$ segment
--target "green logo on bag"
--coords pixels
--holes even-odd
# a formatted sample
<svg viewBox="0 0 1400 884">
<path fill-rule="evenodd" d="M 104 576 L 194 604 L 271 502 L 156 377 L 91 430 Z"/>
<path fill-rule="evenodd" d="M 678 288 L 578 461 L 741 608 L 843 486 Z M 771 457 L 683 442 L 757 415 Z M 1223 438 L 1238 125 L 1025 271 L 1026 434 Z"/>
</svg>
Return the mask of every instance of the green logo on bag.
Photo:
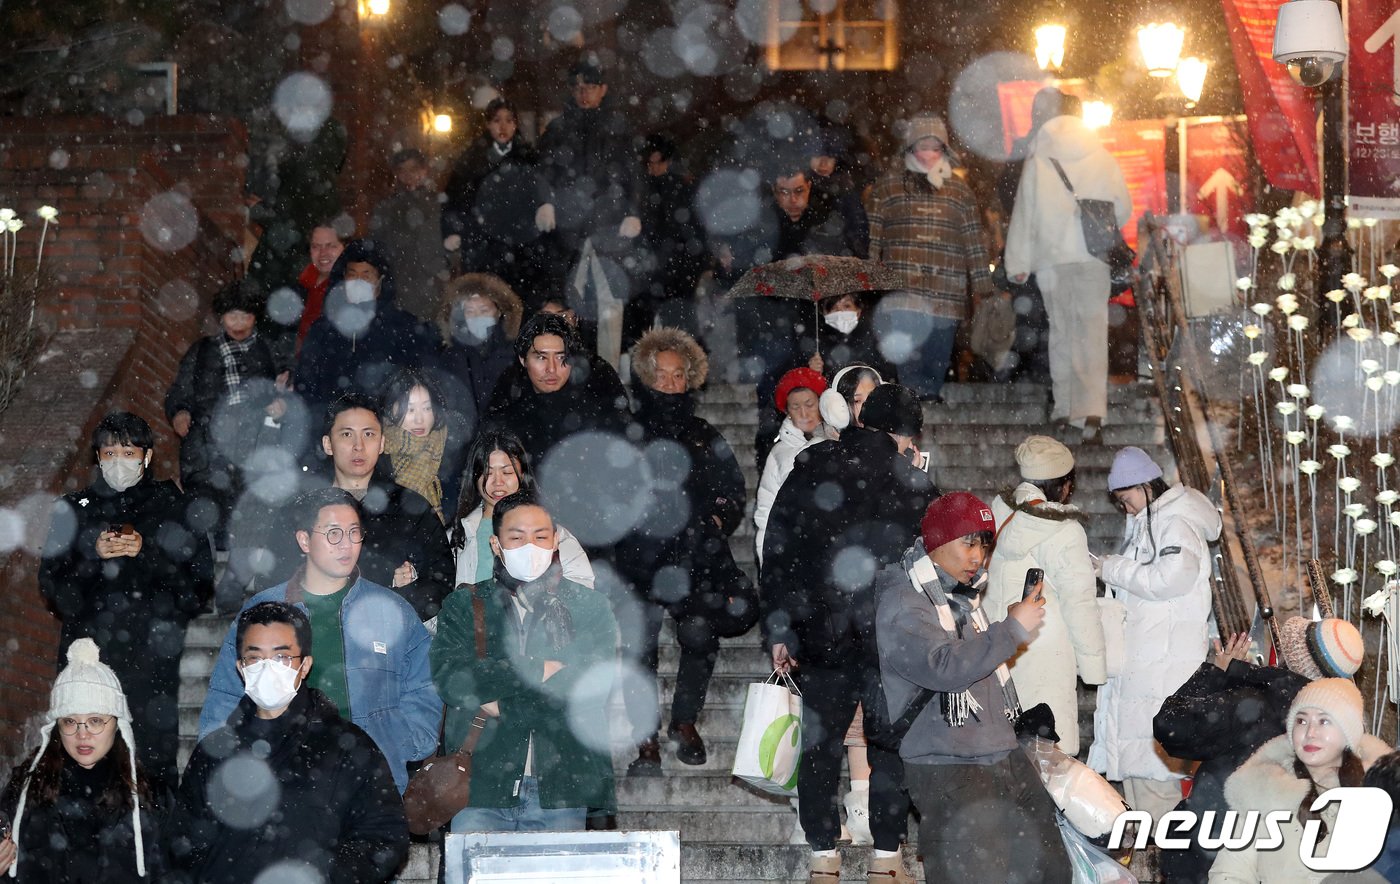
<svg viewBox="0 0 1400 884">
<path fill-rule="evenodd" d="M 765 730 L 759 742 L 759 761 L 760 769 L 764 776 L 770 780 L 774 780 L 779 750 L 790 746 L 794 751 L 791 777 L 787 781 L 780 784 L 782 788 L 791 790 L 796 788 L 798 776 L 795 755 L 800 735 L 801 719 L 797 716 L 789 714 L 776 718 Z"/>
</svg>

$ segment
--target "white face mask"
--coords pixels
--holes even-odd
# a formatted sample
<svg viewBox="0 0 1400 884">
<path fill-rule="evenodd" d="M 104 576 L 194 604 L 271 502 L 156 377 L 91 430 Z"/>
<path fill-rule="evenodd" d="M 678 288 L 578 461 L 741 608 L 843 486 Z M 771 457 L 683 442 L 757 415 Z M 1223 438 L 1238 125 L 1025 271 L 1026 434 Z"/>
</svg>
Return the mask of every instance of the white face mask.
<svg viewBox="0 0 1400 884">
<path fill-rule="evenodd" d="M 100 461 L 100 470 L 103 478 L 115 491 L 122 492 L 135 485 L 141 478 L 144 472 L 145 463 L 142 458 L 117 458 Z"/>
<path fill-rule="evenodd" d="M 344 282 L 345 297 L 348 303 L 355 304 L 367 303 L 373 300 L 375 296 L 375 285 L 367 280 L 357 279 L 351 279 Z"/>
<path fill-rule="evenodd" d="M 825 314 L 824 318 L 827 324 L 843 334 L 849 334 L 853 332 L 859 321 L 860 315 L 857 311 L 845 310 L 838 310 Z"/>
<path fill-rule="evenodd" d="M 537 579 L 543 575 L 553 561 L 555 550 L 532 544 L 527 544 L 521 547 L 502 550 L 502 559 L 508 573 L 517 580 L 528 583 Z"/>
<path fill-rule="evenodd" d="M 298 669 L 280 663 L 271 659 L 265 659 L 243 668 L 246 695 L 263 711 L 273 711 L 287 707 L 297 693 L 297 685 Z"/>
<path fill-rule="evenodd" d="M 467 316 L 464 320 L 467 331 L 474 339 L 484 340 L 490 333 L 497 323 L 497 318 L 492 316 Z"/>
</svg>

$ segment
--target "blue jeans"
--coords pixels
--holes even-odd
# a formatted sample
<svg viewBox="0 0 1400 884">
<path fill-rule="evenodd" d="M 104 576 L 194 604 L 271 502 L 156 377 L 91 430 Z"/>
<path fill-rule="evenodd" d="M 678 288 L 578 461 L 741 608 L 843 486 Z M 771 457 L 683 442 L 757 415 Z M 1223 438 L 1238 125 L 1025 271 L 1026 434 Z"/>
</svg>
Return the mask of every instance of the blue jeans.
<svg viewBox="0 0 1400 884">
<path fill-rule="evenodd" d="M 922 400 L 938 397 L 947 374 L 959 324 L 959 320 L 929 315 L 921 311 L 902 309 L 883 309 L 876 312 L 875 331 L 882 355 L 896 366 L 902 384 L 914 390 Z"/>
<path fill-rule="evenodd" d="M 569 808 L 545 809 L 540 806 L 538 779 L 533 776 L 522 777 L 519 792 L 519 803 L 514 807 L 491 808 L 485 807 L 466 807 L 452 819 L 449 831 L 454 833 L 473 832 L 566 831 L 585 830 L 587 808 Z"/>
</svg>

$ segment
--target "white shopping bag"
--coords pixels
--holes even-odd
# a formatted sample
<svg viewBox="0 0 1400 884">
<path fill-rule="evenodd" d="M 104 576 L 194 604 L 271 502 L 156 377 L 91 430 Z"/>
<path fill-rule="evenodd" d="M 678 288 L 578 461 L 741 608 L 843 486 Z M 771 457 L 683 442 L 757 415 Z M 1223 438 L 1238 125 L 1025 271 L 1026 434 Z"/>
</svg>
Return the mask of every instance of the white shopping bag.
<svg viewBox="0 0 1400 884">
<path fill-rule="evenodd" d="M 1059 750 L 1053 743 L 1041 737 L 1022 742 L 1022 747 L 1037 770 L 1043 784 L 1063 816 L 1076 830 L 1089 838 L 1099 838 L 1109 833 L 1120 814 L 1130 809 L 1123 798 L 1106 779 L 1083 763 Z"/>
<path fill-rule="evenodd" d="M 741 732 L 738 742 L 733 770 L 734 776 L 764 791 L 781 796 L 796 795 L 798 762 L 801 752 L 802 699 L 796 685 L 787 674 L 775 671 L 764 683 L 749 683 Z"/>
</svg>

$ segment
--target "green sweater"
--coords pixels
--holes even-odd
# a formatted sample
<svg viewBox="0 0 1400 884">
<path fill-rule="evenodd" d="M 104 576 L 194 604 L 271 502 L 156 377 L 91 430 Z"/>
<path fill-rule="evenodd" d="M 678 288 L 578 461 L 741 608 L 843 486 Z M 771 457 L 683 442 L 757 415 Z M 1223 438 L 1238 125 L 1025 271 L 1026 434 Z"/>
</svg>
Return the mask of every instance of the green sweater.
<svg viewBox="0 0 1400 884">
<path fill-rule="evenodd" d="M 574 639 L 560 651 L 547 651 L 537 612 L 527 615 L 522 629 L 509 591 L 493 580 L 457 589 L 444 601 L 430 655 L 434 683 L 447 707 L 444 749 L 460 747 L 480 704 L 499 702 L 500 718 L 490 718 L 474 754 L 470 807 L 514 807 L 518 802 L 517 783 L 523 775 L 530 735 L 534 734 L 533 774 L 538 780 L 542 808 L 587 808 L 595 812 L 610 812 L 616 807 L 607 709 L 615 672 L 618 629 L 607 600 L 595 591 L 562 579 L 556 569 L 542 579 L 558 578 L 557 592 L 571 613 Z M 483 600 L 487 635 L 485 659 L 476 658 L 472 594 Z M 552 658 L 565 666 L 545 683 L 542 665 Z"/>
</svg>

